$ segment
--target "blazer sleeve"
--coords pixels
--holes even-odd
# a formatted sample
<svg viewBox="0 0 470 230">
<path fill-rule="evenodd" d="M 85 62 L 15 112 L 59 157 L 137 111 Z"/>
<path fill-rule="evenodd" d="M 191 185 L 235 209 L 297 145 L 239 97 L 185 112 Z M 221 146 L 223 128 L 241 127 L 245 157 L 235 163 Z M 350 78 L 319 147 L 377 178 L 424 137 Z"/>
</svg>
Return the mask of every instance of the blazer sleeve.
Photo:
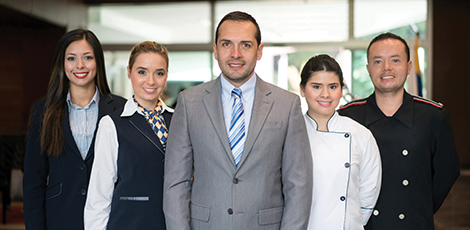
<svg viewBox="0 0 470 230">
<path fill-rule="evenodd" d="M 112 200 L 114 190 L 114 186 L 117 180 L 117 161 L 119 144 L 118 142 L 116 129 L 113 121 L 110 116 L 105 116 L 100 121 L 96 136 L 95 153 L 94 163 L 92 168 L 88 190 L 88 194 L 85 205 L 84 214 L 84 219 L 85 229 L 100 230 L 98 229 L 105 230 L 107 226 Z"/>
<path fill-rule="evenodd" d="M 39 102 L 33 105 L 30 124 L 27 137 L 24 165 L 23 187 L 24 207 L 24 213 L 25 227 L 29 230 L 35 230 L 46 229 L 46 221 L 45 206 L 47 182 L 49 167 L 47 154 L 41 152 L 40 141 L 40 134 L 42 125 L 43 103 Z"/>
<path fill-rule="evenodd" d="M 189 131 L 186 106 L 183 92 L 178 98 L 176 110 L 172 118 L 171 126 L 169 134 L 165 159 L 165 168 L 163 208 L 165 216 L 166 224 L 168 230 L 190 230 L 190 211 L 191 185 L 191 180 L 193 164 L 193 152 L 191 140 L 189 135 Z"/>
<path fill-rule="evenodd" d="M 291 104 L 289 116 L 288 121 L 288 126 L 284 146 L 282 160 L 282 181 L 285 203 L 281 226 L 281 230 L 307 229 L 311 207 L 313 183 L 313 162 L 304 117 L 301 112 L 300 100 L 297 95 Z"/>
<path fill-rule="evenodd" d="M 371 132 L 368 130 L 363 135 L 367 135 L 363 144 L 362 151 L 363 149 L 359 177 L 360 178 L 359 185 L 359 195 L 361 203 L 361 207 L 362 223 L 365 227 L 371 215 L 377 201 L 380 192 L 382 175 L 381 161 L 380 154 L 376 141 Z"/>
<path fill-rule="evenodd" d="M 450 114 L 445 110 L 444 110 L 441 118 L 434 133 L 434 137 L 431 148 L 432 148 L 432 165 L 433 171 L 432 180 L 433 208 L 434 214 L 440 208 L 450 190 L 460 174 L 459 165 L 459 161 L 455 141 L 454 132 L 450 122 Z"/>
</svg>

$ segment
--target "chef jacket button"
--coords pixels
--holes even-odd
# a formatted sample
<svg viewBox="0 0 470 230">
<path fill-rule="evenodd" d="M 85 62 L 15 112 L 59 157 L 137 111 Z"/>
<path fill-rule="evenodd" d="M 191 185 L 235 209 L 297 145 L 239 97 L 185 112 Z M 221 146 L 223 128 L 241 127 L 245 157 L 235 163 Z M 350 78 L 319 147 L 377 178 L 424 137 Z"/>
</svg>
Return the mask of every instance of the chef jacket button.
<svg viewBox="0 0 470 230">
<path fill-rule="evenodd" d="M 341 196 L 340 199 L 341 201 L 345 201 L 346 197 L 345 199 L 345 196 Z"/>
<path fill-rule="evenodd" d="M 345 168 L 349 168 L 350 166 L 350 162 L 349 164 L 348 162 L 344 164 Z"/>
<path fill-rule="evenodd" d="M 379 211 L 378 210 L 374 210 L 373 213 L 374 216 L 378 216 L 379 215 Z"/>
<path fill-rule="evenodd" d="M 232 215 L 233 214 L 233 210 L 230 208 L 227 210 L 229 215 Z"/>
<path fill-rule="evenodd" d="M 349 136 L 349 133 L 347 133 L 343 136 L 346 138 L 350 137 Z"/>
<path fill-rule="evenodd" d="M 405 180 L 402 181 L 402 184 L 405 186 L 409 185 L 409 181 L 405 179 Z"/>
<path fill-rule="evenodd" d="M 403 220 L 405 217 L 405 215 L 403 214 L 399 214 L 398 218 L 401 220 Z"/>
<path fill-rule="evenodd" d="M 408 150 L 404 149 L 402 152 L 403 155 L 406 156 L 408 155 Z"/>
</svg>

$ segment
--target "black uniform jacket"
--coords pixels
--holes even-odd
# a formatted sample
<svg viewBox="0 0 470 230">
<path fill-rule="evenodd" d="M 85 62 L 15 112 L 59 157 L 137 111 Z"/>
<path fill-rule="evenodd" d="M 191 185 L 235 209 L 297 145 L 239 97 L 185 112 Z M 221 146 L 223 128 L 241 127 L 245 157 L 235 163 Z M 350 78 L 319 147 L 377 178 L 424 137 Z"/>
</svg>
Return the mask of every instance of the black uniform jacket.
<svg viewBox="0 0 470 230">
<path fill-rule="evenodd" d="M 338 112 L 342 115 L 349 116 L 371 130 L 377 142 L 380 151 L 382 162 L 382 188 L 374 211 L 365 229 L 384 230 L 405 230 L 434 229 L 433 215 L 440 207 L 460 173 L 458 162 L 458 157 L 454 140 L 454 133 L 450 123 L 449 113 L 438 103 L 419 97 L 404 92 L 403 104 L 392 117 L 388 117 L 378 108 L 374 94 L 365 99 L 353 101 L 342 107 Z"/>
<path fill-rule="evenodd" d="M 26 150 L 25 155 L 23 185 L 25 227 L 29 230 L 41 229 L 54 230 L 84 230 L 83 217 L 83 212 L 86 199 L 88 184 L 94 156 L 94 137 L 89 149 L 85 160 L 83 160 L 74 139 L 70 127 L 68 108 L 66 107 L 64 113 L 64 137 L 65 142 L 63 151 L 59 157 L 50 157 L 41 151 L 40 144 L 40 135 L 44 110 L 44 100 L 40 100 L 33 105 L 30 125 L 28 133 Z M 120 96 L 112 95 L 108 95 L 104 96 L 100 95 L 98 121 L 105 115 L 121 107 L 125 104 L 126 100 Z"/>
</svg>

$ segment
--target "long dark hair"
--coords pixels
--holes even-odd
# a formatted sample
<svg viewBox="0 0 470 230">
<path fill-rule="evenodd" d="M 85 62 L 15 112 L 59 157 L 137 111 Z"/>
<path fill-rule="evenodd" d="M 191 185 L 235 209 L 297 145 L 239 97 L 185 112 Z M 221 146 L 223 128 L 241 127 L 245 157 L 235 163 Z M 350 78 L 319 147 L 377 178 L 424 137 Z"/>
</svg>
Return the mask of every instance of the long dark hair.
<svg viewBox="0 0 470 230">
<path fill-rule="evenodd" d="M 97 87 L 102 96 L 110 94 L 110 90 L 107 83 L 104 62 L 104 57 L 101 45 L 94 33 L 88 30 L 81 29 L 77 29 L 67 32 L 59 41 L 56 50 L 52 67 L 51 76 L 45 100 L 43 123 L 41 133 L 41 150 L 48 155 L 56 156 L 60 156 L 63 150 L 64 136 L 63 126 L 64 112 L 66 105 L 66 99 L 69 88 L 70 80 L 66 77 L 64 69 L 65 53 L 68 46 L 73 42 L 81 40 L 86 40 L 91 46 L 94 53 L 96 64 L 97 74 L 94 80 Z"/>
</svg>

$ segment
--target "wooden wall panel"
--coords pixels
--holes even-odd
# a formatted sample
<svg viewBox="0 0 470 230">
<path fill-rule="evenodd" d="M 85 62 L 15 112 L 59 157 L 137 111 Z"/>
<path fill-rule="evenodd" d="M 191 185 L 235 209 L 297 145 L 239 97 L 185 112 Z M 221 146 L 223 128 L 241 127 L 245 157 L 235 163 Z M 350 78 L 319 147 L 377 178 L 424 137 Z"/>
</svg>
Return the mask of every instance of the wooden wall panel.
<svg viewBox="0 0 470 230">
<path fill-rule="evenodd" d="M 26 133 L 29 120 L 30 111 L 32 104 L 46 94 L 53 57 L 56 45 L 61 36 L 66 32 L 65 28 L 55 26 L 15 12 L 10 14 L 10 21 L 9 25 L 0 23 L 0 31 L 2 31 L 2 36 L 0 36 L 0 129 L 0 135 L 21 135 Z M 4 13 L 12 11 L 1 7 L 0 11 Z M 14 18 L 18 19 L 16 24 Z"/>
<path fill-rule="evenodd" d="M 469 93 L 470 81 L 470 8 L 470 1 L 466 0 L 433 0 L 433 95 L 433 99 L 443 103 L 445 107 L 451 114 L 451 120 L 456 136 L 456 142 L 460 160 L 462 166 L 466 168 L 470 168 L 470 97 Z"/>
</svg>

